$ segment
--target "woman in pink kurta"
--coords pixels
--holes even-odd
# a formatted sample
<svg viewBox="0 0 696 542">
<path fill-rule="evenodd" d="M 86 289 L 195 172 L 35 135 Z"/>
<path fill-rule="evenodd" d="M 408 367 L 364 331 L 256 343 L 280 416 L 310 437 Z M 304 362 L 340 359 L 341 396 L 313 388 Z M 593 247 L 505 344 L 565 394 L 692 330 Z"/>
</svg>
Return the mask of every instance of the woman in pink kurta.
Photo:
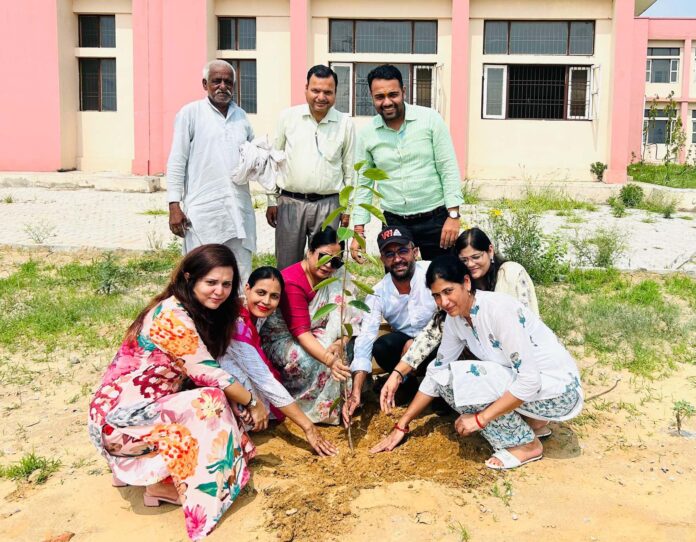
<svg viewBox="0 0 696 542">
<path fill-rule="evenodd" d="M 226 349 L 239 311 L 239 303 L 235 294 L 239 288 L 237 265 L 233 253 L 223 245 L 203 245 L 190 252 L 176 269 L 168 286 L 141 313 L 129 329 L 119 350 L 109 366 L 90 404 L 89 431 L 91 441 L 104 456 L 113 472 L 115 485 L 145 485 L 145 505 L 158 505 L 161 501 L 182 504 L 189 538 L 199 540 L 209 533 L 249 480 L 248 462 L 255 454 L 255 449 L 245 432 L 239 429 L 230 404 L 244 405 L 252 416 L 254 430 L 266 428 L 268 414 L 263 404 L 220 367 L 216 360 Z M 184 380 L 189 380 L 196 388 L 182 392 Z"/>
</svg>

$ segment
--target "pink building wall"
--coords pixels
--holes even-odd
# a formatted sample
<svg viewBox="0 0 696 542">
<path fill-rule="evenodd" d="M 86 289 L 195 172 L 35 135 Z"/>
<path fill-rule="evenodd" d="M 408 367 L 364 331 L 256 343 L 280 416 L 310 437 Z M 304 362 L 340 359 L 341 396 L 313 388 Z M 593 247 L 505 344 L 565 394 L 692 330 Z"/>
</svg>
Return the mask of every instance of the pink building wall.
<svg viewBox="0 0 696 542">
<path fill-rule="evenodd" d="M 207 32 L 208 0 L 133 0 L 134 68 L 135 156 L 133 163 L 133 174 L 156 174 L 165 172 L 172 134 L 175 115 L 182 106 L 206 95 L 201 83 L 203 67 L 208 60 L 208 37 Z"/>
<path fill-rule="evenodd" d="M 290 0 L 290 73 L 291 105 L 297 105 L 305 103 L 305 96 L 304 89 L 306 82 L 306 75 L 309 68 L 308 62 L 309 52 L 310 20 L 310 0 Z"/>
<path fill-rule="evenodd" d="M 457 54 L 452 54 L 451 59 L 452 64 L 451 75 L 450 110 L 450 131 L 457 156 L 458 164 L 462 177 L 466 177 L 468 158 L 468 124 L 465 120 L 469 118 L 469 78 L 470 70 L 469 61 L 470 57 L 469 50 L 470 39 L 469 34 L 469 18 L 470 0 L 452 0 L 452 49 Z"/>
<path fill-rule="evenodd" d="M 56 3 L 43 0 L 24 0 L 20 2 L 3 2 L 0 20 L 0 71 L 3 75 L 3 83 L 0 88 L 0 168 L 6 170 L 50 171 L 61 167 L 61 131 L 57 9 Z"/>
</svg>

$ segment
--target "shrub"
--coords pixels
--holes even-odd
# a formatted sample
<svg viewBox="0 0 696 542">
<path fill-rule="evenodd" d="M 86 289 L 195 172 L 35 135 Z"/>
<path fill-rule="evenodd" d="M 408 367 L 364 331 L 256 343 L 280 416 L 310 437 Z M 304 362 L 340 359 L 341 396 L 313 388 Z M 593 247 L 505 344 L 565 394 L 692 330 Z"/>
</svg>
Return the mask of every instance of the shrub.
<svg viewBox="0 0 696 542">
<path fill-rule="evenodd" d="M 617 260 L 625 253 L 627 246 L 622 233 L 612 229 L 606 228 L 599 228 L 592 235 L 582 238 L 575 239 L 572 244 L 575 251 L 578 264 L 592 267 L 609 268 L 613 267 Z"/>
<path fill-rule="evenodd" d="M 564 262 L 567 252 L 567 247 L 560 237 L 545 235 L 541 228 L 538 215 L 524 208 L 511 209 L 506 215 L 494 209 L 490 214 L 490 226 L 489 231 L 497 248 L 506 259 L 521 264 L 527 271 L 535 283 L 543 284 L 559 280 L 567 271 L 569 266 Z"/>
<path fill-rule="evenodd" d="M 631 208 L 638 207 L 642 202 L 644 197 L 644 193 L 643 189 L 639 186 L 635 184 L 627 184 L 621 188 L 619 196 L 624 205 Z"/>
<path fill-rule="evenodd" d="M 614 217 L 620 218 L 626 215 L 626 207 L 621 199 L 614 197 L 610 197 L 608 202 L 612 209 L 612 213 Z"/>
<path fill-rule="evenodd" d="M 607 168 L 607 165 L 598 161 L 591 164 L 590 169 L 591 173 L 596 177 L 598 181 L 602 181 L 604 173 Z"/>
</svg>

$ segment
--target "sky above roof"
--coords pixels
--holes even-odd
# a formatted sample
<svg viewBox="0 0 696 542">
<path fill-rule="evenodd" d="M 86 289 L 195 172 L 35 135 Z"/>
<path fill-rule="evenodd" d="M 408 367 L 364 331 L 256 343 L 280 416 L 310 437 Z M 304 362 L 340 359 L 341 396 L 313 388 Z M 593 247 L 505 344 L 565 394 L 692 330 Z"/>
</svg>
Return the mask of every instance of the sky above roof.
<svg viewBox="0 0 696 542">
<path fill-rule="evenodd" d="M 658 0 L 642 14 L 642 17 L 696 17 L 696 0 Z"/>
</svg>

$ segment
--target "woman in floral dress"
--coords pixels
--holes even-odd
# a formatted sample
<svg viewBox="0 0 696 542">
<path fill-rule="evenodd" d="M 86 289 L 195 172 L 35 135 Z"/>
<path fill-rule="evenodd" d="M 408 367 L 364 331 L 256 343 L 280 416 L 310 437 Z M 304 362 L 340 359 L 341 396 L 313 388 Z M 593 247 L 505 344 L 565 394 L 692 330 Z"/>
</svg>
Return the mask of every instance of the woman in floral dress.
<svg viewBox="0 0 696 542">
<path fill-rule="evenodd" d="M 280 371 L 282 383 L 312 422 L 339 424 L 339 409 L 332 407 L 341 393 L 338 379 L 350 378 L 350 369 L 341 362 L 340 352 L 349 340 L 341 338 L 340 310 L 335 310 L 324 316 L 313 319 L 317 311 L 329 303 L 341 304 L 343 297 L 343 276 L 342 244 L 338 243 L 336 231 L 328 227 L 311 238 L 306 256 L 302 261 L 288 267 L 281 272 L 285 282 L 280 304 L 281 314 L 276 313 L 269 317 L 260 332 L 263 349 L 275 367 Z M 345 321 L 353 326 L 353 334 L 357 334 L 360 317 L 360 312 L 347 305 Z M 331 277 L 339 279 L 325 287 L 314 290 L 314 286 Z M 353 284 L 346 276 L 346 290 L 353 292 Z M 319 266 L 319 259 L 328 256 L 329 260 Z"/>
<path fill-rule="evenodd" d="M 486 467 L 497 470 L 514 468 L 542 458 L 543 447 L 534 430 L 550 421 L 564 421 L 579 415 L 583 406 L 583 393 L 575 361 L 553 333 L 534 312 L 509 295 L 487 291 L 477 291 L 469 270 L 457 257 L 449 255 L 436 258 L 427 270 L 426 281 L 438 306 L 446 312 L 442 342 L 435 360 L 430 364 L 417 394 L 390 434 L 371 451 L 393 450 L 408 431 L 408 423 L 423 411 L 435 397 L 441 397 L 460 414 L 455 423 L 455 429 L 463 437 L 479 430 L 494 450 L 493 456 L 486 461 Z M 459 360 L 460 353 L 466 346 L 478 360 Z"/>
<path fill-rule="evenodd" d="M 248 462 L 255 454 L 255 447 L 237 424 L 230 404 L 245 405 L 252 415 L 254 430 L 266 428 L 268 415 L 264 405 L 219 366 L 216 358 L 222 355 L 230 340 L 239 308 L 237 296 L 239 281 L 236 260 L 231 250 L 223 245 L 203 245 L 191 251 L 174 271 L 169 284 L 140 314 L 128 330 L 122 345 L 106 371 L 90 404 L 88 427 L 91 441 L 104 456 L 114 475 L 114 485 L 145 485 L 144 501 L 147 506 L 157 506 L 161 501 L 182 504 L 189 538 L 199 540 L 210 532 L 249 480 Z M 196 387 L 183 392 L 182 385 L 187 379 Z"/>
</svg>

